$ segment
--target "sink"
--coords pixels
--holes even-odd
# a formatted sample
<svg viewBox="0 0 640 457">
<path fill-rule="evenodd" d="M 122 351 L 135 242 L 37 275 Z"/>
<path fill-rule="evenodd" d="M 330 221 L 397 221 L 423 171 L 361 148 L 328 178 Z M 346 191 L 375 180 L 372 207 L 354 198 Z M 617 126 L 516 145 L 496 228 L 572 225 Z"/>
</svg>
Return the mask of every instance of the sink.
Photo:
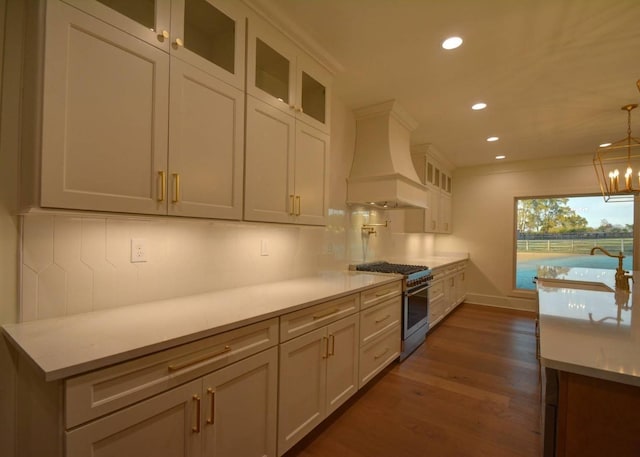
<svg viewBox="0 0 640 457">
<path fill-rule="evenodd" d="M 548 278 L 539 278 L 537 282 L 539 286 L 553 288 L 560 288 L 575 289 L 606 292 L 614 292 L 614 289 L 603 283 L 599 282 L 583 281 L 566 279 Z"/>
</svg>

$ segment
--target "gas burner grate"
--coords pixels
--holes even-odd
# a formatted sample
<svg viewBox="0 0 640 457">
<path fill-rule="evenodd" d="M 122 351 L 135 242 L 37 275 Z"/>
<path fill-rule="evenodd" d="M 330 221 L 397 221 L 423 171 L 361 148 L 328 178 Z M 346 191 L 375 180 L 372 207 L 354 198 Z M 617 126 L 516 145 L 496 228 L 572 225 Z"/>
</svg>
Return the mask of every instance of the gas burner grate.
<svg viewBox="0 0 640 457">
<path fill-rule="evenodd" d="M 363 271 L 383 273 L 394 273 L 408 275 L 429 269 L 427 268 L 429 267 L 417 265 L 395 264 L 387 262 L 376 262 L 372 263 L 356 265 L 356 271 Z"/>
</svg>

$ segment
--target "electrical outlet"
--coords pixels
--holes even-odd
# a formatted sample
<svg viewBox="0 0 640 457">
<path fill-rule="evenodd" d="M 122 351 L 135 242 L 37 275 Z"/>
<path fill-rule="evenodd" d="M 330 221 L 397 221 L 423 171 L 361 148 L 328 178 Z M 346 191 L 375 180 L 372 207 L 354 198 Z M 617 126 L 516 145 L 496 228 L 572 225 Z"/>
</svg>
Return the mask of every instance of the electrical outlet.
<svg viewBox="0 0 640 457">
<path fill-rule="evenodd" d="M 262 256 L 269 256 L 269 254 L 268 243 L 266 239 L 262 239 L 261 241 L 260 254 Z"/>
<path fill-rule="evenodd" d="M 131 262 L 134 263 L 143 262 L 147 262 L 147 253 L 148 255 L 146 239 L 138 238 L 136 239 L 131 239 Z"/>
</svg>

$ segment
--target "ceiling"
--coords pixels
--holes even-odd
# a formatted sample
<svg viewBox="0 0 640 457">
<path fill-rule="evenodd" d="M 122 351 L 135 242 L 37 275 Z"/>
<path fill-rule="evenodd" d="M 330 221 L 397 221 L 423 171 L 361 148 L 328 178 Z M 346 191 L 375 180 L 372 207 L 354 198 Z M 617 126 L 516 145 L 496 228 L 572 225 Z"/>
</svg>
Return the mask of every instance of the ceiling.
<svg viewBox="0 0 640 457">
<path fill-rule="evenodd" d="M 411 137 L 412 144 L 431 143 L 458 167 L 495 163 L 495 155 L 504 154 L 507 162 L 565 155 L 593 153 L 600 143 L 626 138 L 626 113 L 619 108 L 627 103 L 640 103 L 640 93 L 635 83 L 640 77 L 640 0 L 261 0 L 288 17 L 326 50 L 342 67 L 335 76 L 333 91 L 351 109 L 395 98 L 420 124 Z M 465 43 L 457 50 L 445 51 L 440 47 L 443 39 L 453 34 L 462 37 Z M 640 112 L 638 108 L 632 118 L 633 136 L 640 136 Z M 482 111 L 471 111 L 471 105 L 479 101 L 487 102 L 488 108 Z M 485 142 L 490 135 L 501 139 L 493 143 Z"/>
</svg>

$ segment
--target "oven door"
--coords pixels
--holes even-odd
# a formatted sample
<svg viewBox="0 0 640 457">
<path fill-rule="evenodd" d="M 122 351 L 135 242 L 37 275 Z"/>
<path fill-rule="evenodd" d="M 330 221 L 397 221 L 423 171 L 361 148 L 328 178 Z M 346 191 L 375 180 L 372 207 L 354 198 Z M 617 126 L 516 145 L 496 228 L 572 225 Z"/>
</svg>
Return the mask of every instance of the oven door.
<svg viewBox="0 0 640 457">
<path fill-rule="evenodd" d="M 405 339 L 423 327 L 428 324 L 428 308 L 430 283 L 429 285 L 419 287 L 412 290 L 408 290 L 405 297 L 403 335 L 403 339 Z"/>
</svg>

